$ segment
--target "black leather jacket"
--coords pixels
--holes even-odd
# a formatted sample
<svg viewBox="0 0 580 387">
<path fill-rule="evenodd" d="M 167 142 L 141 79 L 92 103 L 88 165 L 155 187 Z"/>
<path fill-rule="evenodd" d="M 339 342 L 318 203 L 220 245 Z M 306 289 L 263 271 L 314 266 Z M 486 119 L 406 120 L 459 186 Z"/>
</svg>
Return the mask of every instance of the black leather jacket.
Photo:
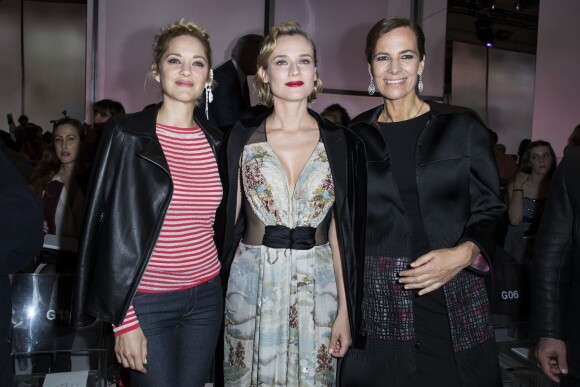
<svg viewBox="0 0 580 387">
<path fill-rule="evenodd" d="M 580 147 L 573 147 L 568 151 L 558 167 L 552 178 L 550 190 L 538 232 L 535 246 L 532 281 L 532 305 L 530 321 L 533 337 L 548 337 L 562 340 L 566 343 L 568 366 L 573 377 L 580 378 L 580 178 Z"/>
<path fill-rule="evenodd" d="M 88 324 L 92 316 L 117 325 L 123 321 L 152 253 L 172 196 L 173 186 L 167 162 L 156 134 L 156 121 L 159 106 L 135 114 L 113 117 L 107 124 L 93 165 L 83 229 L 79 244 L 77 275 L 73 302 L 72 323 L 76 325 Z M 195 119 L 205 134 L 216 156 L 221 142 L 221 132 L 209 125 L 203 113 L 195 109 Z M 216 245 L 221 246 L 222 215 L 216 214 Z"/>
</svg>

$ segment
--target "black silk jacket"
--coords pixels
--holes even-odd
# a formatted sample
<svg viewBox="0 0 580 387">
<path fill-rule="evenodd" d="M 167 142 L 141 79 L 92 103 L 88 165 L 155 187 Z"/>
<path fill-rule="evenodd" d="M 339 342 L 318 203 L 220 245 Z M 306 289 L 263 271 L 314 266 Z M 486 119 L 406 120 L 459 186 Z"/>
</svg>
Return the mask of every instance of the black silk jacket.
<svg viewBox="0 0 580 387">
<path fill-rule="evenodd" d="M 450 105 L 426 101 L 431 108 L 429 122 L 418 138 L 415 155 L 417 182 L 420 209 L 426 235 L 432 249 L 453 247 L 465 241 L 473 241 L 479 248 L 489 263 L 495 252 L 495 246 L 506 226 L 506 207 L 499 196 L 499 179 L 488 131 L 477 115 L 468 109 Z M 388 146 L 375 124 L 384 106 L 379 106 L 360 115 L 351 122 L 351 129 L 362 138 L 366 149 L 368 165 L 368 182 L 367 253 L 382 255 L 386 249 L 392 254 L 409 254 L 408 247 L 401 242 L 410 240 L 410 224 L 403 215 L 404 207 L 397 190 L 390 166 Z"/>
<path fill-rule="evenodd" d="M 539 228 L 535 247 L 532 276 L 532 305 L 530 321 L 533 337 L 547 337 L 559 339 L 566 343 L 568 365 L 572 376 L 580 379 L 580 147 L 577 146 L 569 149 L 552 177 L 550 190 Z"/>
<path fill-rule="evenodd" d="M 453 248 L 465 241 L 472 241 L 479 247 L 485 259 L 475 259 L 469 268 L 460 272 L 443 286 L 456 365 L 462 385 L 473 387 L 501 386 L 500 372 L 484 280 L 480 274 L 489 272 L 496 246 L 507 225 L 506 207 L 499 195 L 499 177 L 488 130 L 474 112 L 468 109 L 428 101 L 430 107 L 429 120 L 417 139 L 415 150 L 415 167 L 419 209 L 425 233 L 431 249 Z M 370 268 L 376 257 L 385 257 L 394 262 L 399 257 L 411 257 L 412 226 L 396 184 L 390 162 L 390 152 L 376 121 L 384 106 L 379 106 L 360 115 L 351 122 L 351 128 L 363 141 L 367 156 L 368 199 L 366 253 L 365 263 Z M 380 289 L 369 289 L 369 301 L 384 296 L 392 310 L 384 322 L 393 331 L 383 331 L 385 337 L 394 332 L 390 339 L 367 338 L 366 344 L 371 354 L 374 347 L 383 351 L 390 364 L 384 365 L 392 371 L 390 382 L 394 387 L 412 385 L 417 372 L 414 361 L 415 341 L 397 338 L 414 336 L 412 319 L 400 298 L 406 295 L 393 292 L 389 287 L 373 279 L 375 273 L 368 272 L 365 278 L 370 287 L 385 286 Z M 363 324 L 363 334 L 376 330 L 373 320 L 377 316 L 371 309 Z M 361 337 L 354 346 L 365 341 Z"/>
<path fill-rule="evenodd" d="M 113 117 L 107 123 L 93 165 L 82 234 L 79 242 L 77 271 L 72 314 L 72 324 L 83 325 L 91 322 L 92 316 L 117 325 L 123 321 L 152 253 L 172 197 L 173 185 L 166 159 L 156 134 L 156 121 L 159 106 L 133 114 Z M 196 107 L 194 114 L 195 120 L 205 134 L 217 160 L 222 135 L 220 131 L 209 125 L 202 111 Z M 223 204 L 218 210 L 214 226 L 216 246 L 222 246 Z"/>
<path fill-rule="evenodd" d="M 313 110 L 308 111 L 317 120 L 321 139 L 325 146 L 333 178 L 335 193 L 334 209 L 337 213 L 338 236 L 343 258 L 343 274 L 352 338 L 356 338 L 356 332 L 360 329 L 362 294 L 362 284 L 364 269 L 364 261 L 366 194 L 366 168 L 363 145 L 357 136 L 347 129 L 324 119 Z M 225 151 L 229 189 L 226 211 L 227 217 L 223 254 L 224 260 L 222 265 L 224 284 L 227 284 L 228 273 L 238 244 L 243 235 L 244 223 L 242 210 L 239 221 L 234 225 L 237 199 L 237 173 L 242 152 L 245 145 L 258 126 L 271 114 L 270 110 L 264 114 L 235 124 L 230 131 Z"/>
</svg>

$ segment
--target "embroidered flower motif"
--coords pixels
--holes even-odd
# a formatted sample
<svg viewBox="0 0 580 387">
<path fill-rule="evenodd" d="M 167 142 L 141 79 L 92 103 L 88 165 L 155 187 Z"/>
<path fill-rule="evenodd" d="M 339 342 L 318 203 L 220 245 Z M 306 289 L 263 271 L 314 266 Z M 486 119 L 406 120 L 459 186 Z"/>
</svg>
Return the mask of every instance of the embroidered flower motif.
<svg viewBox="0 0 580 387">
<path fill-rule="evenodd" d="M 236 366 L 236 365 L 242 368 L 246 368 L 246 365 L 244 361 L 245 359 L 245 351 L 243 347 L 241 342 L 238 342 L 234 351 L 234 349 L 231 345 L 231 343 L 229 347 L 228 362 L 230 366 Z"/>
<path fill-rule="evenodd" d="M 292 328 L 297 328 L 298 326 L 298 312 L 297 307 L 295 302 L 294 304 L 290 306 L 289 321 L 289 326 Z"/>
<path fill-rule="evenodd" d="M 317 365 L 316 372 L 318 373 L 323 371 L 326 369 L 330 371 L 332 371 L 333 370 L 332 359 L 331 355 L 328 353 L 328 348 L 323 344 L 322 343 L 317 353 L 317 361 L 318 367 Z"/>
<path fill-rule="evenodd" d="M 271 186 L 263 175 L 262 172 L 262 167 L 267 156 L 267 152 L 265 148 L 261 146 L 255 146 L 252 151 L 244 152 L 244 161 L 242 167 L 246 193 L 250 197 L 257 197 L 258 200 L 263 203 L 265 209 L 277 219 L 279 219 L 279 212 L 276 206 Z"/>
<path fill-rule="evenodd" d="M 334 186 L 330 170 L 321 184 L 321 185 L 314 190 L 312 198 L 309 204 L 313 210 L 308 218 L 313 219 L 320 215 L 327 207 L 333 204 L 335 199 L 335 195 Z"/>
</svg>

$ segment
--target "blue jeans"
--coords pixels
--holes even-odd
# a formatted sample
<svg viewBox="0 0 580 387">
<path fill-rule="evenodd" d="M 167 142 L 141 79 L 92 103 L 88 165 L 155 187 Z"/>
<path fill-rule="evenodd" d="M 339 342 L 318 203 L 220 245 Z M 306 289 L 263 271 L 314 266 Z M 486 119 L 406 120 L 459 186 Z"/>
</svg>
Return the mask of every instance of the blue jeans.
<svg viewBox="0 0 580 387">
<path fill-rule="evenodd" d="M 147 374 L 131 371 L 131 381 L 133 386 L 142 387 L 191 387 L 204 386 L 209 374 L 223 318 L 223 296 L 220 275 L 207 282 L 186 290 L 157 294 L 137 293 L 133 300 L 133 306 L 141 327 L 147 340 Z"/>
</svg>

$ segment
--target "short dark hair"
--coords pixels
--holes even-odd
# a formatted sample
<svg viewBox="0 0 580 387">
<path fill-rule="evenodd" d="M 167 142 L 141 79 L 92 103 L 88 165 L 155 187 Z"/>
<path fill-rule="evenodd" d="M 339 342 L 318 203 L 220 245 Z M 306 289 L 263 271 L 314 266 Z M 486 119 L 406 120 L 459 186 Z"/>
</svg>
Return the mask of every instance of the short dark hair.
<svg viewBox="0 0 580 387">
<path fill-rule="evenodd" d="M 236 59 L 239 53 L 249 46 L 254 45 L 259 47 L 262 43 L 264 39 L 263 35 L 253 34 L 248 34 L 239 38 L 231 52 L 231 58 Z"/>
<path fill-rule="evenodd" d="M 93 114 L 99 114 L 105 116 L 112 116 L 120 114 L 125 114 L 125 110 L 123 105 L 119 102 L 111 99 L 103 99 L 96 102 L 93 106 Z"/>
<path fill-rule="evenodd" d="M 397 28 L 406 27 L 411 29 L 415 35 L 417 40 L 417 46 L 419 53 L 419 59 L 422 60 L 425 58 L 425 37 L 421 26 L 417 23 L 409 19 L 401 17 L 388 17 L 377 22 L 369 31 L 366 38 L 365 55 L 368 63 L 371 65 L 377 42 L 383 35 L 392 31 Z"/>
<path fill-rule="evenodd" d="M 328 113 L 334 112 L 338 112 L 341 116 L 341 120 L 340 124 L 347 127 L 350 122 L 350 117 L 346 109 L 341 105 L 337 103 L 335 103 L 326 107 L 321 113 L 322 117 L 323 116 Z"/>
<path fill-rule="evenodd" d="M 568 139 L 568 144 L 570 144 L 572 146 L 579 146 L 580 144 L 580 124 L 578 124 L 573 130 Z"/>
</svg>

